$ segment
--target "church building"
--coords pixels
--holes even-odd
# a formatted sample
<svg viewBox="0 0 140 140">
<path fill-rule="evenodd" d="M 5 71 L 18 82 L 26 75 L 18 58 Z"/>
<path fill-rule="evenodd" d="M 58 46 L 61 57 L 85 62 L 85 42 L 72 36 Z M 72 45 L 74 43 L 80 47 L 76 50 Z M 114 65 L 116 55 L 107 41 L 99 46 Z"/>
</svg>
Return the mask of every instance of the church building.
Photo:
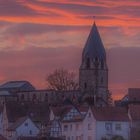
<svg viewBox="0 0 140 140">
<path fill-rule="evenodd" d="M 91 104 L 103 106 L 107 104 L 108 102 L 108 97 L 109 93 L 108 88 L 108 69 L 106 61 L 106 54 L 105 49 L 103 44 L 98 30 L 95 21 L 88 37 L 87 41 L 83 50 L 82 57 L 82 62 L 79 71 L 79 81 L 80 91 L 84 99 L 88 100 Z"/>
<path fill-rule="evenodd" d="M 71 102 L 75 104 L 83 104 L 87 103 L 91 105 L 98 106 L 105 106 L 109 105 L 109 100 L 108 79 L 108 69 L 106 59 L 106 52 L 96 25 L 95 21 L 88 37 L 87 41 L 83 50 L 82 57 L 81 61 L 82 59 L 81 65 L 79 69 L 79 86 L 78 90 L 69 90 L 69 91 L 42 89 L 44 90 L 37 90 L 27 81 L 11 81 L 4 84 L 0 86 L 0 104 L 3 104 L 4 101 L 11 100 L 11 98 L 20 102 L 29 101 L 35 102 L 35 103 L 40 101 L 42 102 L 46 102 L 50 105 L 61 105 L 67 101 L 69 100 Z"/>
</svg>

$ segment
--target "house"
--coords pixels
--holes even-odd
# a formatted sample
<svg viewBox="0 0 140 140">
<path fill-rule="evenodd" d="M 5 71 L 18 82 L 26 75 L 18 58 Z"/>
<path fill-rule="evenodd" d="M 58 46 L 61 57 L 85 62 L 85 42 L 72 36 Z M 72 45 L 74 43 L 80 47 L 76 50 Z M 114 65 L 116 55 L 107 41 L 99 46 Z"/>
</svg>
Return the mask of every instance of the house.
<svg viewBox="0 0 140 140">
<path fill-rule="evenodd" d="M 52 107 L 50 107 L 50 120 L 48 126 L 48 135 L 51 137 L 57 138 L 61 138 L 63 137 L 62 132 L 62 122 L 61 122 L 64 115 L 68 113 L 73 107 L 72 105 L 65 105 L 67 106 Z"/>
<path fill-rule="evenodd" d="M 20 118 L 15 122 L 16 123 L 11 124 L 7 130 L 8 132 L 8 139 L 14 139 L 12 138 L 16 139 L 21 136 L 25 136 L 28 137 L 28 136 L 32 137 L 36 137 L 40 132 L 39 128 L 35 125 L 33 121 L 27 116 L 24 117 Z"/>
<path fill-rule="evenodd" d="M 129 119 L 127 114 L 127 110 L 125 108 L 117 107 L 107 107 L 97 108 L 94 107 L 90 108 L 85 119 L 84 120 L 88 125 L 88 128 L 90 128 L 89 126 L 93 127 L 95 127 L 90 129 L 93 130 L 92 134 L 94 134 L 93 137 L 94 138 L 97 140 L 101 140 L 102 138 L 106 138 L 110 139 L 115 136 L 120 136 L 127 140 L 129 139 L 130 130 L 129 123 Z M 91 115 L 91 121 L 90 118 L 90 113 Z M 87 120 L 88 122 L 85 121 Z M 91 122 L 93 123 L 90 123 Z"/>
<path fill-rule="evenodd" d="M 80 109 L 76 108 L 79 110 L 74 109 L 70 110 L 66 115 L 65 114 L 62 120 L 62 135 L 65 136 L 66 140 L 100 140 L 104 138 L 110 139 L 115 136 L 120 136 L 127 140 L 129 139 L 129 130 L 130 132 L 129 125 L 129 119 L 127 113 L 127 112 L 124 108 L 110 107 L 91 107 L 88 109 L 87 110 L 85 106 L 84 108 L 86 109 Z M 83 113 L 79 112 L 80 110 L 84 112 Z M 74 113 L 75 115 L 72 114 Z"/>
<path fill-rule="evenodd" d="M 24 116 L 29 116 L 29 117 L 40 130 L 40 133 L 44 132 L 44 129 L 46 129 L 46 126 L 49 120 L 49 111 L 48 104 L 44 102 L 35 103 L 33 102 L 19 102 L 11 101 L 9 102 L 5 102 L 4 107 L 2 114 L 2 128 L 3 134 L 5 137 L 9 137 L 9 128 L 17 123 L 17 121 L 21 118 L 26 117 Z"/>
<path fill-rule="evenodd" d="M 48 130 L 47 128 L 48 132 L 48 135 L 51 137 L 57 138 L 61 138 L 62 137 L 62 133 L 61 122 L 59 119 L 55 119 L 51 121 L 50 121 L 48 125 Z"/>
<path fill-rule="evenodd" d="M 130 105 L 129 108 L 128 112 L 130 120 L 131 128 L 130 136 L 131 140 L 139 140 L 140 138 L 140 105 Z"/>
<path fill-rule="evenodd" d="M 78 140 L 82 140 L 83 138 L 83 124 L 82 126 L 83 120 L 83 116 L 78 110 L 74 109 L 73 109 L 65 115 L 64 116 L 63 120 L 62 121 L 62 135 L 65 136 L 66 140 L 74 140 L 74 139 Z"/>
</svg>

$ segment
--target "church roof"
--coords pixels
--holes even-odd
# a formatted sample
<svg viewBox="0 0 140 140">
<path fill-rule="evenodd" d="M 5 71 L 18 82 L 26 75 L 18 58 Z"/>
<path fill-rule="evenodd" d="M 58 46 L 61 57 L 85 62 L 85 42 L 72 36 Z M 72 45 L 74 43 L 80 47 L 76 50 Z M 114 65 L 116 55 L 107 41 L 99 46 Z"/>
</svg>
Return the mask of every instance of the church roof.
<svg viewBox="0 0 140 140">
<path fill-rule="evenodd" d="M 27 81 L 10 81 L 5 83 L 1 85 L 0 86 L 0 90 L 5 90 L 5 91 L 14 89 L 18 89 L 22 91 L 31 91 L 36 89 L 31 85 L 32 84 Z"/>
<path fill-rule="evenodd" d="M 84 60 L 85 56 L 86 58 L 89 57 L 89 58 L 93 59 L 97 57 L 100 59 L 106 59 L 106 55 L 103 43 L 102 42 L 101 38 L 96 25 L 95 23 L 95 21 L 91 30 L 86 43 L 84 48 L 82 56 Z"/>
</svg>

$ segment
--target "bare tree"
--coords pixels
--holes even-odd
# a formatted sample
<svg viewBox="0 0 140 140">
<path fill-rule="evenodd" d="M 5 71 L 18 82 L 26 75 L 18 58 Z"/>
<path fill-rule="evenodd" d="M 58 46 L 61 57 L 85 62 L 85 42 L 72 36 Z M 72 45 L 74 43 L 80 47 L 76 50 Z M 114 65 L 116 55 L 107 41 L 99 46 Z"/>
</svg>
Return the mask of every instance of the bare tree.
<svg viewBox="0 0 140 140">
<path fill-rule="evenodd" d="M 70 72 L 62 68 L 63 69 L 57 69 L 48 75 L 47 79 L 48 87 L 49 88 L 51 89 L 63 91 L 74 90 L 78 89 L 78 82 L 76 82 L 76 76 L 74 72 Z"/>
</svg>

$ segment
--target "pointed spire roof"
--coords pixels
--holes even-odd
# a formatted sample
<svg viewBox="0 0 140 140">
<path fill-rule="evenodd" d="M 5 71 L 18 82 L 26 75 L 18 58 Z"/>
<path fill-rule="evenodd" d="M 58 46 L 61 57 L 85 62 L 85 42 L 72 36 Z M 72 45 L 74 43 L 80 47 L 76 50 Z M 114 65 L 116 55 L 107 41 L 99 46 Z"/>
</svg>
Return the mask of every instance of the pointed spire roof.
<svg viewBox="0 0 140 140">
<path fill-rule="evenodd" d="M 100 59 L 106 59 L 106 55 L 103 43 L 102 42 L 101 38 L 99 33 L 95 22 L 94 23 L 91 30 L 86 43 L 84 48 L 83 53 L 82 55 L 83 59 L 89 57 L 87 58 L 95 59 L 93 58 L 98 57 Z"/>
</svg>

